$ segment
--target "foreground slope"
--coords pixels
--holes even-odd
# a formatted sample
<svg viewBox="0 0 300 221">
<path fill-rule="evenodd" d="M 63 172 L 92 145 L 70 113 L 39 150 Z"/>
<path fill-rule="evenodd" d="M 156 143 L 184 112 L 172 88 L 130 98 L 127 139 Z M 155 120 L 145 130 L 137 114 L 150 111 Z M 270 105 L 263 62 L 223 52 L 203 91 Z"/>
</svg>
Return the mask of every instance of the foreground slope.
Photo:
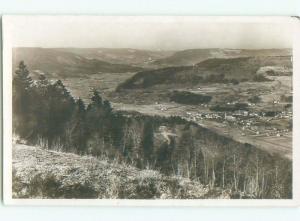
<svg viewBox="0 0 300 221">
<path fill-rule="evenodd" d="M 154 199 L 159 198 L 163 199 L 172 198 L 182 198 L 186 199 L 193 198 L 219 198 L 230 197 L 229 192 L 221 191 L 217 189 L 211 190 L 197 182 L 192 181 L 179 177 L 169 177 L 161 175 L 159 172 L 151 170 L 140 170 L 128 165 L 122 165 L 88 156 L 80 156 L 75 154 L 44 150 L 40 148 L 26 145 L 16 144 L 13 148 L 13 198 L 87 198 L 91 199 L 96 198 L 113 198 Z"/>
</svg>

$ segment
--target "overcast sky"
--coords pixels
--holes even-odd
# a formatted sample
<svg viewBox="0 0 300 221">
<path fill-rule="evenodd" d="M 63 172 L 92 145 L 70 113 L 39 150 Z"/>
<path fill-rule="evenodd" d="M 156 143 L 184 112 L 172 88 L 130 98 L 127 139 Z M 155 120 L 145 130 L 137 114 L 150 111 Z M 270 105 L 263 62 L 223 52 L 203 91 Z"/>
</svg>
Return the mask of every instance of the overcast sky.
<svg viewBox="0 0 300 221">
<path fill-rule="evenodd" d="M 4 26 L 6 31 L 9 30 L 9 39 L 14 47 L 72 47 L 91 48 L 95 47 L 118 48 L 128 48 L 162 50 L 178 50 L 194 48 L 248 48 L 252 49 L 267 48 L 292 48 L 292 27 L 291 22 L 281 18 L 253 19 L 241 19 L 231 18 L 226 20 L 221 18 L 213 18 L 180 17 L 94 17 L 79 16 L 67 17 L 52 16 L 44 17 L 31 16 L 27 17 L 22 16 L 20 17 L 8 17 L 5 21 Z"/>
</svg>

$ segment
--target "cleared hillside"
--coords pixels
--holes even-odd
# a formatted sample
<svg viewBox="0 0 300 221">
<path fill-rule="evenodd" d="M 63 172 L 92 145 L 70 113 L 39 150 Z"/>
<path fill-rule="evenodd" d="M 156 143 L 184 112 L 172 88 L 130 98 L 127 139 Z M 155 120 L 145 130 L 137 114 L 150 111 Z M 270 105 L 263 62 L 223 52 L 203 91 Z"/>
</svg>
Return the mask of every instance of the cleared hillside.
<svg viewBox="0 0 300 221">
<path fill-rule="evenodd" d="M 98 198 L 107 198 L 111 199 L 115 198 L 154 199 L 166 199 L 171 198 L 178 199 L 182 198 L 186 199 L 193 198 L 230 198 L 229 192 L 223 191 L 223 193 L 218 189 L 211 190 L 197 182 L 185 178 L 165 176 L 156 171 L 150 170 L 140 170 L 131 166 L 114 162 L 109 162 L 105 160 L 100 160 L 91 156 L 80 156 L 75 154 L 44 150 L 40 148 L 26 145 L 16 144 L 13 148 L 13 198 L 87 198 L 91 199 Z"/>
</svg>

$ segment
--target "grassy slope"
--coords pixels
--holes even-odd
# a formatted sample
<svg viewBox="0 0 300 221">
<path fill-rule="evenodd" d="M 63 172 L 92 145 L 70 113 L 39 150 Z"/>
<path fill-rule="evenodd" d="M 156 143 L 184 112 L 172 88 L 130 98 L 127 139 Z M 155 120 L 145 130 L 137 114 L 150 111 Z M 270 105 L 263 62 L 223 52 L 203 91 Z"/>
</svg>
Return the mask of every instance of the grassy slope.
<svg viewBox="0 0 300 221">
<path fill-rule="evenodd" d="M 176 198 L 182 198 L 186 199 L 193 198 L 220 198 L 229 197 L 228 194 L 215 189 L 213 191 L 197 182 L 195 182 L 179 177 L 169 177 L 161 175 L 159 172 L 151 170 L 139 170 L 128 165 L 122 165 L 101 160 L 91 156 L 80 156 L 75 154 L 44 150 L 39 148 L 25 145 L 18 144 L 13 147 L 13 194 L 14 198 L 113 198 L 152 199 L 163 198 L 161 199 Z"/>
</svg>

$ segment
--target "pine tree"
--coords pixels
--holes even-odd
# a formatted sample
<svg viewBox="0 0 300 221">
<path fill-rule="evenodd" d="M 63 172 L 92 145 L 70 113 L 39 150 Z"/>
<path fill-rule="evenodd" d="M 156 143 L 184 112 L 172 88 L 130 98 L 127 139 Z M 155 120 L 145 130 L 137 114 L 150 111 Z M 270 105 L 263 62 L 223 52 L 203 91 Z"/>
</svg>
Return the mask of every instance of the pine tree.
<svg viewBox="0 0 300 221">
<path fill-rule="evenodd" d="M 18 68 L 15 72 L 14 82 L 14 86 L 18 87 L 19 90 L 29 90 L 31 86 L 33 81 L 32 80 L 30 76 L 29 77 L 29 72 L 23 60 L 19 64 Z"/>
<path fill-rule="evenodd" d="M 87 132 L 89 136 L 88 140 L 92 141 L 93 144 L 89 144 L 89 148 L 96 152 L 98 154 L 104 151 L 104 148 L 109 148 L 113 142 L 112 138 L 113 130 L 112 124 L 113 118 L 112 110 L 111 106 L 109 102 L 105 100 L 104 103 L 102 98 L 97 90 L 93 90 L 93 94 L 91 98 L 91 102 L 88 106 L 86 114 L 86 124 Z"/>
<path fill-rule="evenodd" d="M 71 130 L 70 137 L 70 144 L 71 148 L 75 148 L 76 152 L 81 153 L 85 152 L 87 131 L 86 130 L 86 122 L 85 124 L 86 113 L 85 106 L 82 100 L 79 98 L 76 102 L 74 111 L 71 118 L 70 123 L 70 132 Z"/>
<path fill-rule="evenodd" d="M 29 75 L 29 71 L 23 61 L 21 61 L 17 69 L 13 78 L 13 96 L 12 100 L 13 110 L 13 127 L 14 133 L 16 133 L 23 138 L 27 138 L 32 133 L 32 128 L 30 128 L 32 109 L 31 110 L 32 96 L 32 85 L 33 81 Z"/>
<path fill-rule="evenodd" d="M 39 79 L 36 83 L 35 92 L 35 102 L 33 103 L 34 113 L 37 123 L 34 134 L 37 139 L 42 140 L 43 146 L 50 148 L 54 147 L 58 149 L 62 149 L 66 142 L 65 139 L 65 128 L 69 121 L 75 106 L 75 101 L 61 81 L 59 80 L 52 84 L 44 75 L 40 75 Z"/>
<path fill-rule="evenodd" d="M 92 103 L 92 105 L 94 105 L 98 107 L 101 107 L 103 105 L 102 100 L 102 98 L 99 93 L 96 89 L 93 89 L 93 96 L 91 97 Z"/>
<path fill-rule="evenodd" d="M 52 146 L 53 140 L 60 143 L 54 145 L 60 145 L 64 144 L 63 136 L 64 132 L 64 129 L 72 114 L 75 106 L 75 102 L 73 98 L 60 80 L 58 80 L 53 85 L 49 84 L 47 92 L 47 100 L 49 107 L 48 120 L 47 124 L 48 130 L 48 134 L 47 134 L 49 141 L 49 145 Z"/>
<path fill-rule="evenodd" d="M 104 100 L 103 105 L 104 110 L 106 113 L 110 113 L 112 110 L 112 108 L 110 102 L 108 100 Z"/>
<path fill-rule="evenodd" d="M 88 127 L 90 131 L 96 130 L 102 128 L 103 118 L 104 120 L 105 112 L 103 106 L 102 98 L 97 90 L 94 89 L 93 92 L 91 99 L 92 102 L 88 105 L 87 110 L 87 119 Z"/>
</svg>

